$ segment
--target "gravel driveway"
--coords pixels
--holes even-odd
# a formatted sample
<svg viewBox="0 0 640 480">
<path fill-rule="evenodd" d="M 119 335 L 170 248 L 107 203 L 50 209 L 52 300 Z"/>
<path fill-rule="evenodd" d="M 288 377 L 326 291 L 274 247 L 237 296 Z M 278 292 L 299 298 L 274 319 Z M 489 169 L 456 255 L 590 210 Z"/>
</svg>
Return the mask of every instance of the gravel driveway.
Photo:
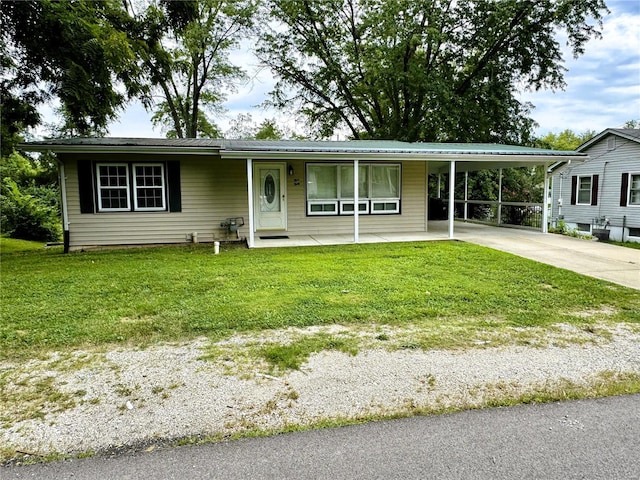
<svg viewBox="0 0 640 480">
<path fill-rule="evenodd" d="M 3 397 L 16 400 L 0 404 L 0 443 L 7 449 L 39 455 L 55 452 L 66 454 L 109 449 L 135 444 L 148 446 L 169 439 L 193 436 L 223 437 L 254 429 L 280 429 L 293 425 L 312 425 L 330 419 L 353 419 L 372 416 L 386 416 L 415 411 L 436 411 L 448 408 L 471 408 L 485 405 L 492 400 L 548 390 L 570 384 L 589 386 L 617 374 L 640 374 L 640 331 L 620 325 L 593 339 L 586 332 L 570 331 L 573 342 L 553 342 L 545 346 L 504 346 L 476 345 L 465 350 L 443 351 L 363 349 L 356 356 L 328 350 L 312 355 L 300 370 L 268 375 L 260 364 L 243 363 L 235 369 L 229 367 L 239 359 L 201 359 L 210 342 L 205 338 L 186 343 L 154 346 L 144 349 L 121 349 L 105 352 L 74 352 L 68 355 L 55 354 L 44 360 L 32 360 L 25 364 L 0 363 L 0 373 L 7 380 Z M 28 394 L 38 386 L 47 385 L 47 400 L 29 398 Z M 40 415 L 29 414 L 29 400 Z M 52 391 L 61 394 L 57 402 L 51 395 Z M 231 339 L 241 346 L 246 339 Z"/>
</svg>

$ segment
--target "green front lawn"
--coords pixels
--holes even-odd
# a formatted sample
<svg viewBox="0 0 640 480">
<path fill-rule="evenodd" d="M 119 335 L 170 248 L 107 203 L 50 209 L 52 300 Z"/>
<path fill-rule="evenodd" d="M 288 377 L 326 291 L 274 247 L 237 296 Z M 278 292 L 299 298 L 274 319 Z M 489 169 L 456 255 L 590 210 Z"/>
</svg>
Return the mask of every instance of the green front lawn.
<svg viewBox="0 0 640 480">
<path fill-rule="evenodd" d="M 8 248 L 3 238 L 1 273 L 2 315 L 0 326 L 0 358 L 23 358 L 54 349 L 112 344 L 146 344 L 157 341 L 178 341 L 204 335 L 218 339 L 236 332 L 331 324 L 358 325 L 388 325 L 434 331 L 435 346 L 448 348 L 484 332 L 514 327 L 549 326 L 558 322 L 583 325 L 599 321 L 640 323 L 640 296 L 637 291 L 478 246 L 457 242 L 438 242 L 247 250 L 239 247 L 223 247 L 220 255 L 214 255 L 212 246 L 173 247 L 62 254 L 60 248 L 47 249 Z"/>
</svg>

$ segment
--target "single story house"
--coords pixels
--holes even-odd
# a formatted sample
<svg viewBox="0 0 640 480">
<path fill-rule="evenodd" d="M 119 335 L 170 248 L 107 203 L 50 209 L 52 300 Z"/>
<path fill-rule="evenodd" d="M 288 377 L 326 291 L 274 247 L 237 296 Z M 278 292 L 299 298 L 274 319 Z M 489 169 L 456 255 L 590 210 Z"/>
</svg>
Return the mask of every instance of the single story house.
<svg viewBox="0 0 640 480">
<path fill-rule="evenodd" d="M 449 184 L 449 205 L 453 205 L 455 173 L 490 168 L 542 165 L 548 167 L 587 160 L 586 153 L 545 150 L 510 145 L 409 143 L 394 141 L 259 141 L 194 139 L 72 138 L 31 142 L 20 145 L 23 150 L 56 153 L 60 166 L 66 251 L 113 245 L 169 244 L 191 241 L 210 242 L 232 238 L 245 238 L 249 247 L 254 247 L 256 236 L 347 234 L 357 243 L 361 233 L 394 232 L 427 232 L 429 217 L 428 177 L 432 174 L 448 174 Z M 449 208 L 448 237 L 454 237 L 454 210 Z"/>
<path fill-rule="evenodd" d="M 606 129 L 577 148 L 577 152 L 588 154 L 589 160 L 583 163 L 574 163 L 552 177 L 552 219 L 554 223 L 564 222 L 567 228 L 592 235 L 596 229 L 605 230 L 611 240 L 640 242 L 640 129 Z"/>
</svg>

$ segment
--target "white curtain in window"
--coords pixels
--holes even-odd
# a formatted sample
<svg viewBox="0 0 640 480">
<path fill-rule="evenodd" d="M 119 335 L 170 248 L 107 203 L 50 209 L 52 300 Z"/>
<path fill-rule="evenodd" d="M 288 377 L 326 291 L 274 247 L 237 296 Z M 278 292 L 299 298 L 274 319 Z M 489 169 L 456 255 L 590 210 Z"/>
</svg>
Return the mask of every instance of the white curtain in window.
<svg viewBox="0 0 640 480">
<path fill-rule="evenodd" d="M 340 195 L 342 199 L 353 199 L 354 171 L 352 165 L 344 165 L 340 167 L 341 195 Z M 361 199 L 368 198 L 368 166 L 364 165 L 365 166 L 359 165 L 359 198 Z"/>
<path fill-rule="evenodd" d="M 399 198 L 399 193 L 400 167 L 396 165 L 372 165 L 371 171 L 372 181 L 372 198 Z"/>
<path fill-rule="evenodd" d="M 307 193 L 308 199 L 336 199 L 338 195 L 337 170 L 337 166 L 333 165 L 309 165 L 307 168 Z"/>
</svg>

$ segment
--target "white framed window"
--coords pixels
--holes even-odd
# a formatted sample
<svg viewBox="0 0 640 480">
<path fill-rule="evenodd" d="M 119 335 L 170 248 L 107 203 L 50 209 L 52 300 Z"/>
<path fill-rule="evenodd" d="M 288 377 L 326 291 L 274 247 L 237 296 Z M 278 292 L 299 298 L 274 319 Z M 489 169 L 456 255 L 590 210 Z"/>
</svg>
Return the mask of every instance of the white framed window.
<svg viewBox="0 0 640 480">
<path fill-rule="evenodd" d="M 309 200 L 307 203 L 307 215 L 338 215 L 338 201 L 322 200 Z"/>
<path fill-rule="evenodd" d="M 629 176 L 629 197 L 628 205 L 633 205 L 640 206 L 640 173 L 631 173 Z"/>
<path fill-rule="evenodd" d="M 579 176 L 577 182 L 577 204 L 584 205 L 591 205 L 592 180 L 592 176 Z"/>
<path fill-rule="evenodd" d="M 354 201 L 340 201 L 340 215 L 354 215 Z M 361 201 L 359 200 L 358 205 L 359 203 L 359 214 L 369 214 L 369 200 Z"/>
<path fill-rule="evenodd" d="M 393 199 L 386 200 L 372 200 L 372 213 L 377 214 L 395 214 L 400 213 L 400 209 L 399 200 Z"/>
<path fill-rule="evenodd" d="M 354 170 L 352 164 L 309 163 L 306 167 L 306 179 L 307 215 L 353 215 L 355 206 L 354 199 Z M 360 163 L 358 175 L 358 204 L 359 214 L 400 214 L 401 169 L 399 164 L 364 164 Z"/>
<path fill-rule="evenodd" d="M 159 163 L 157 164 L 146 163 L 144 164 L 133 164 L 134 202 L 134 209 L 137 211 L 162 211 L 166 209 L 166 202 L 164 164 Z"/>
<path fill-rule="evenodd" d="M 107 212 L 130 211 L 130 205 L 129 171 L 128 164 L 115 163 L 111 164 L 96 164 L 98 206 L 98 211 L 103 212 Z"/>
<path fill-rule="evenodd" d="M 165 172 L 165 163 L 97 163 L 95 169 L 97 190 L 98 212 L 153 211 L 167 211 L 167 192 Z"/>
</svg>

